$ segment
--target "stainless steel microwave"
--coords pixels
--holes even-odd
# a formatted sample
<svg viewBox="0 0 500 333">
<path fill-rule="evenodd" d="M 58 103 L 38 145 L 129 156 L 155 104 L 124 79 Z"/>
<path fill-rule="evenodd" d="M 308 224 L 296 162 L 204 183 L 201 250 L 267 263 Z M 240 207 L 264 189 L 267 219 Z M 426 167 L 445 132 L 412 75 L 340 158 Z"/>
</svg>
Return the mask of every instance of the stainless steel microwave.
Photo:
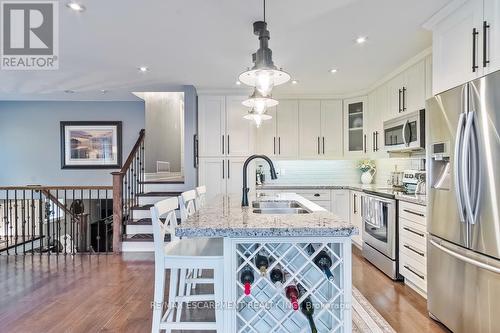
<svg viewBox="0 0 500 333">
<path fill-rule="evenodd" d="M 425 110 L 424 109 L 408 113 L 386 121 L 384 123 L 384 147 L 387 152 L 404 152 L 421 151 L 425 149 Z"/>
</svg>

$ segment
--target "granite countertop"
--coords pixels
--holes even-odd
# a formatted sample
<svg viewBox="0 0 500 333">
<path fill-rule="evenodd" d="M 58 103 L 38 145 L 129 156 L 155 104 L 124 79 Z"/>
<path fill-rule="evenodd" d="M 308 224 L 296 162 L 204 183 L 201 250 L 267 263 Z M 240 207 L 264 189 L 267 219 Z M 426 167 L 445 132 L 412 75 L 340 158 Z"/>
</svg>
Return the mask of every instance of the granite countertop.
<svg viewBox="0 0 500 333">
<path fill-rule="evenodd" d="M 180 226 L 175 229 L 176 236 L 189 238 L 200 237 L 307 237 L 348 237 L 358 234 L 358 230 L 355 226 L 332 213 L 328 212 L 316 204 L 294 193 L 282 193 L 275 196 L 268 196 L 259 201 L 296 201 L 311 212 L 307 214 L 262 214 L 254 213 L 252 207 L 241 207 L 241 197 L 235 195 L 219 196 L 208 202 L 206 206 L 198 211 Z M 256 198 L 250 198 L 250 203 Z"/>
<path fill-rule="evenodd" d="M 389 185 L 374 184 L 370 184 L 366 185 L 357 183 L 359 184 L 333 184 L 319 185 L 297 184 L 271 184 L 259 185 L 255 188 L 258 190 L 289 190 L 296 189 L 311 190 L 318 189 L 316 190 L 325 189 L 345 189 L 359 191 L 367 190 L 371 191 L 376 192 L 381 189 L 386 189 L 390 187 Z M 395 199 L 407 202 L 418 204 L 423 206 L 427 205 L 427 195 L 412 195 L 400 193 L 395 193 Z M 386 193 L 384 191 L 380 193 Z"/>
</svg>

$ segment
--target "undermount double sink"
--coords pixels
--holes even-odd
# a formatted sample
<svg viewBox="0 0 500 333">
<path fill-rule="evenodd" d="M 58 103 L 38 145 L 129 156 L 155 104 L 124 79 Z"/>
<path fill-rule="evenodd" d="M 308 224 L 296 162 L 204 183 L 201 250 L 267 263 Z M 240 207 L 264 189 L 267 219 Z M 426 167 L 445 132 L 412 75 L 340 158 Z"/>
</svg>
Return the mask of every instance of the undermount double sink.
<svg viewBox="0 0 500 333">
<path fill-rule="evenodd" d="M 262 214 L 307 214 L 312 212 L 307 209 L 297 202 L 295 201 L 254 201 L 252 204 L 253 209 L 253 213 Z"/>
</svg>

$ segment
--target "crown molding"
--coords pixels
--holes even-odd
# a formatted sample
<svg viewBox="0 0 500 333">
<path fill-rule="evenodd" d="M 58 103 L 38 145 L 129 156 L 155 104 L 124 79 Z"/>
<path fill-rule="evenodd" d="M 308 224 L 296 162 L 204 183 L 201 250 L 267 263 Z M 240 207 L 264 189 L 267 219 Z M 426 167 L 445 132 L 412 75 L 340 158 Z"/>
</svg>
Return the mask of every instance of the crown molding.
<svg viewBox="0 0 500 333">
<path fill-rule="evenodd" d="M 464 3 L 469 0 L 453 0 L 445 5 L 426 21 L 422 26 L 424 29 L 429 30 L 433 30 L 438 23 L 439 23 L 457 9 L 464 4 Z"/>
</svg>

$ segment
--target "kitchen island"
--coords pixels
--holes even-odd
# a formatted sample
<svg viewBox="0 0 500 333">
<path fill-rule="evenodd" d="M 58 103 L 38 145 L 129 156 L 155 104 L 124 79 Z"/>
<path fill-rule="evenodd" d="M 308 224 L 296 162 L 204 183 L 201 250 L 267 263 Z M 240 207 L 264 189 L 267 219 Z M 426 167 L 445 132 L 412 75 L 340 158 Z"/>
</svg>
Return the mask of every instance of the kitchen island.
<svg viewBox="0 0 500 333">
<path fill-rule="evenodd" d="M 351 236 L 359 232 L 353 225 L 300 196 L 291 192 L 252 201 L 250 207 L 242 207 L 239 196 L 219 196 L 189 218 L 183 225 L 176 228 L 176 235 L 185 238 L 208 237 L 223 237 L 225 266 L 224 277 L 224 332 L 310 332 L 314 324 L 319 332 L 351 332 Z"/>
</svg>

